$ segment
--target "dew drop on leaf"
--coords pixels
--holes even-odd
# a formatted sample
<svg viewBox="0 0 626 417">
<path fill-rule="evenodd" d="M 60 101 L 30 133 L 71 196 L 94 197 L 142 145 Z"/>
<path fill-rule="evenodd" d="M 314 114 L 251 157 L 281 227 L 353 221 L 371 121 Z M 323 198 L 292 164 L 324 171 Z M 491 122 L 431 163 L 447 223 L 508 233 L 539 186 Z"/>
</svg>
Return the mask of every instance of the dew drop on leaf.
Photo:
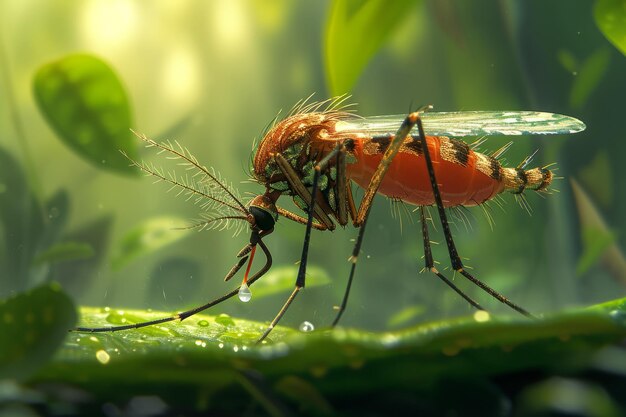
<svg viewBox="0 0 626 417">
<path fill-rule="evenodd" d="M 314 330 L 314 326 L 311 322 L 307 321 L 305 321 L 301 323 L 299 327 L 299 330 L 303 332 L 310 332 Z"/>
</svg>

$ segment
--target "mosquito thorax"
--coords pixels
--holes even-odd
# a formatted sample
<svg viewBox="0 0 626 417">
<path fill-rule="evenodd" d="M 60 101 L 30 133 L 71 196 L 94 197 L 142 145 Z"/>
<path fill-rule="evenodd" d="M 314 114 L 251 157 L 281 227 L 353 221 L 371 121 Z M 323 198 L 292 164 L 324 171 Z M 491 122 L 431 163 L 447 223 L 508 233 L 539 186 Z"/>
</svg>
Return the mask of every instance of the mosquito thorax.
<svg viewBox="0 0 626 417">
<path fill-rule="evenodd" d="M 281 154 L 294 169 L 301 174 L 304 170 L 304 165 L 311 160 L 312 147 L 323 145 L 323 139 L 333 132 L 337 122 L 346 117 L 345 113 L 329 111 L 330 112 L 319 112 L 294 114 L 275 124 L 264 136 L 256 150 L 253 160 L 253 173 L 257 181 L 273 190 L 283 192 L 288 191 L 289 187 L 277 165 L 274 161 L 274 155 Z M 332 141 L 326 144 L 330 148 L 335 145 Z M 321 149 L 314 149 L 315 153 Z"/>
<path fill-rule="evenodd" d="M 250 203 L 248 209 L 253 218 L 254 226 L 258 227 L 262 231 L 267 231 L 273 229 L 275 224 L 278 219 L 278 211 L 271 195 L 264 194 L 256 196 Z"/>
</svg>

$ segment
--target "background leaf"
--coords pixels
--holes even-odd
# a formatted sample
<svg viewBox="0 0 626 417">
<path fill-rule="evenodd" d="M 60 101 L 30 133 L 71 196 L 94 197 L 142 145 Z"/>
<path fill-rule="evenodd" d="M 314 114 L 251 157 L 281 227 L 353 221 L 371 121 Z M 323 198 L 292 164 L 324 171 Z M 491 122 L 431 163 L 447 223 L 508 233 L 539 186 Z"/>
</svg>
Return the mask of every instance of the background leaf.
<svg viewBox="0 0 626 417">
<path fill-rule="evenodd" d="M 99 168 L 129 175 L 138 175 L 137 171 L 130 167 L 128 161 L 119 151 L 123 151 L 131 158 L 137 159 L 137 152 L 130 130 L 132 123 L 127 93 L 117 75 L 109 65 L 95 56 L 83 54 L 67 56 L 43 66 L 35 74 L 33 86 L 36 100 L 40 110 L 54 130 L 67 145 L 92 164 Z"/>
<path fill-rule="evenodd" d="M 603 79 L 608 69 L 610 62 L 610 51 L 606 48 L 599 48 L 582 63 L 573 84 L 570 94 L 570 105 L 575 109 L 579 109 L 583 107 L 588 100 L 590 95 L 596 90 L 599 84 Z"/>
<path fill-rule="evenodd" d="M 81 242 L 61 242 L 53 245 L 37 255 L 33 262 L 36 265 L 40 265 L 46 263 L 52 263 L 89 258 L 94 255 L 94 250 L 89 244 Z"/>
<path fill-rule="evenodd" d="M 48 361 L 52 355 L 67 336 L 67 330 L 76 323 L 76 314 L 73 304 L 57 284 L 47 284 L 0 302 L 0 370 L 0 379 L 9 378 L 23 379 L 31 374 Z"/>
<path fill-rule="evenodd" d="M 419 0 L 400 0 L 396 1 L 376 0 L 367 1 L 363 0 L 337 0 L 332 2 L 326 26 L 325 41 L 325 66 L 327 82 L 331 96 L 343 94 L 349 92 L 367 64 L 389 38 L 402 24 L 410 14 L 408 10 Z"/>
<path fill-rule="evenodd" d="M 172 217 L 163 216 L 147 219 L 136 226 L 123 237 L 117 250 L 117 254 L 112 258 L 112 268 L 117 270 L 138 257 L 157 250 L 182 238 L 189 235 L 188 231 L 178 229 L 185 226 L 185 221 L 177 217 Z"/>
<path fill-rule="evenodd" d="M 626 0 L 596 0 L 594 7 L 594 16 L 597 25 L 604 35 L 622 54 L 626 55 Z"/>
</svg>

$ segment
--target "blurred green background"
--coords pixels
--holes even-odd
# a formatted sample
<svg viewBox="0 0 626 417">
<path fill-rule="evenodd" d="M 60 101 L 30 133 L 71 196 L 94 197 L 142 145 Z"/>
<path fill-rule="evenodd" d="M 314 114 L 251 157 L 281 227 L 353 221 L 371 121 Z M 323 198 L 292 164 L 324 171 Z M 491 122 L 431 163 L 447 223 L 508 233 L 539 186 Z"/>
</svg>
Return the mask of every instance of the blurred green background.
<svg viewBox="0 0 626 417">
<path fill-rule="evenodd" d="M 77 53 L 88 53 L 106 62 L 120 79 L 129 103 L 128 127 L 158 139 L 176 139 L 191 150 L 201 162 L 218 170 L 243 193 L 262 193 L 262 186 L 245 182 L 252 145 L 280 109 L 284 111 L 313 92 L 315 100 L 349 92 L 361 115 L 400 114 L 421 103 L 434 103 L 436 110 L 539 110 L 563 113 L 580 118 L 589 126 L 584 133 L 567 137 L 517 138 L 505 160 L 513 166 L 537 148 L 536 166 L 556 162 L 561 179 L 553 185 L 558 192 L 544 198 L 528 193 L 532 217 L 506 195 L 504 210 L 491 206 L 496 226 L 491 230 L 480 208 L 469 209 L 470 229 L 458 222 L 454 231 L 461 253 L 477 276 L 531 311 L 540 312 L 602 301 L 624 292 L 625 272 L 621 259 L 613 269 L 600 256 L 619 243 L 624 231 L 624 178 L 619 169 L 624 151 L 623 95 L 626 87 L 624 58 L 597 29 L 590 4 L 545 3 L 493 2 L 477 8 L 455 2 L 398 2 L 388 8 L 400 9 L 397 16 L 380 15 L 363 25 L 356 19 L 334 28 L 327 3 L 296 3 L 284 1 L 160 2 L 151 3 L 94 1 L 70 3 L 11 2 L 3 5 L 3 71 L 12 84 L 2 83 L 1 146 L 17 160 L 27 177 L 26 186 L 42 204 L 61 189 L 67 193 L 68 204 L 49 207 L 44 223 L 67 217 L 59 241 L 90 242 L 96 252 L 88 259 L 101 261 L 89 269 L 87 262 L 41 263 L 29 278 L 3 276 L 1 289 L 3 297 L 51 277 L 47 269 L 80 304 L 180 309 L 217 296 L 232 287 L 221 282 L 248 236 L 212 231 L 199 233 L 167 230 L 198 217 L 199 209 L 146 178 L 98 168 L 60 141 L 36 105 L 33 88 L 35 74 L 42 66 Z M 419 306 L 424 317 L 442 317 L 471 312 L 464 302 L 429 274 L 416 274 L 423 267 L 421 238 L 415 213 L 393 217 L 389 202 L 379 197 L 372 214 L 345 325 L 384 329 L 391 315 L 408 306 Z M 328 274 L 333 284 L 307 291 L 284 320 L 294 326 L 306 319 L 322 327 L 331 321 L 332 307 L 339 302 L 348 272 L 347 258 L 357 231 L 350 227 L 331 233 L 314 232 L 310 261 Z M 158 229 L 182 240 L 156 250 L 148 244 L 144 255 L 111 268 L 124 249 L 122 241 L 131 230 L 152 217 L 180 217 L 180 222 L 157 222 Z M 268 241 L 277 265 L 293 265 L 299 258 L 304 227 L 282 219 Z M 585 226 L 569 181 L 578 180 L 607 226 L 608 239 L 584 236 Z M 285 294 L 244 305 L 234 301 L 218 309 L 239 315 L 271 318 Z M 380 36 L 367 26 L 394 18 L 381 48 L 367 64 L 368 47 Z M 158 165 L 167 165 L 122 129 L 129 149 Z M 459 283 L 492 310 L 509 312 L 474 288 Z M 484 147 L 493 151 L 510 139 L 492 138 Z M 4 247 L 9 253 L 22 242 L 5 235 Z M 582 271 L 576 267 L 599 244 L 594 257 Z M 445 249 L 436 252 L 442 266 L 449 264 Z M 109 139 L 108 150 L 126 166 Z M 591 234 L 603 232 L 593 224 Z"/>
<path fill-rule="evenodd" d="M 225 231 L 189 232 L 172 229 L 197 217 L 200 208 L 127 168 L 117 149 L 158 164 L 166 163 L 140 145 L 128 128 L 158 139 L 177 139 L 204 164 L 215 168 L 243 194 L 262 193 L 262 186 L 246 181 L 253 143 L 277 113 L 313 93 L 316 101 L 348 92 L 360 115 L 403 114 L 421 104 L 432 103 L 436 110 L 538 110 L 573 115 L 588 124 L 586 132 L 566 137 L 517 138 L 505 158 L 513 166 L 538 148 L 533 165 L 557 164 L 559 179 L 546 199 L 529 192 L 532 217 L 506 195 L 504 210 L 492 205 L 495 226 L 492 231 L 480 208 L 469 209 L 470 225 L 453 227 L 458 248 L 475 275 L 532 312 L 547 312 L 619 298 L 626 293 L 626 263 L 622 254 L 626 203 L 623 158 L 626 153 L 624 106 L 626 64 L 622 2 L 610 0 L 592 2 L 546 1 L 370 1 L 296 2 L 281 0 L 158 1 L 154 2 L 114 1 L 50 2 L 30 1 L 0 3 L 0 218 L 0 300 L 55 279 L 76 304 L 175 311 L 203 303 L 233 288 L 222 280 L 249 236 Z M 342 325 L 369 330 L 393 329 L 424 321 L 473 313 L 466 303 L 433 276 L 419 273 L 423 265 L 421 236 L 416 214 L 402 209 L 395 212 L 384 198 L 375 200 L 355 283 Z M 314 232 L 310 253 L 311 279 L 320 283 L 304 291 L 281 323 L 295 328 L 306 319 L 318 327 L 327 326 L 334 318 L 333 306 L 340 302 L 349 270 L 348 257 L 358 231 L 350 227 L 332 232 Z M 266 242 L 274 255 L 276 291 L 269 291 L 246 304 L 233 299 L 209 312 L 270 321 L 292 287 L 305 228 L 283 219 Z M 456 283 L 491 311 L 512 314 L 496 301 L 457 278 Z M 510 139 L 491 137 L 483 147 L 494 151 Z M 434 248 L 442 269 L 449 262 L 445 247 Z M 442 240 L 433 230 L 431 239 Z"/>
</svg>

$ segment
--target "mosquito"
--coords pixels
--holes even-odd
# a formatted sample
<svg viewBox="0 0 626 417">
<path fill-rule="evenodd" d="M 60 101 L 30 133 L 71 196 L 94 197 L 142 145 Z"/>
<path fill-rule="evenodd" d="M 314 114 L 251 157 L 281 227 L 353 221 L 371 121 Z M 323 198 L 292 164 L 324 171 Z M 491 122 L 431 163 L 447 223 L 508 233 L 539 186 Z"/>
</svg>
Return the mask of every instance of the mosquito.
<svg viewBox="0 0 626 417">
<path fill-rule="evenodd" d="M 446 209 L 481 205 L 505 192 L 515 194 L 524 205 L 524 192 L 546 193 L 555 175 L 547 166 L 527 169 L 532 155 L 515 167 L 504 167 L 498 159 L 510 144 L 490 154 L 479 153 L 475 146 L 482 140 L 469 144 L 457 138 L 468 137 L 570 134 L 584 131 L 584 123 L 572 117 L 536 111 L 494 111 L 426 112 L 432 106 L 426 106 L 407 115 L 360 117 L 346 103 L 347 97 L 343 96 L 312 104 L 303 99 L 281 120 L 275 119 L 270 125 L 252 156 L 252 177 L 266 190 L 245 204 L 237 191 L 214 170 L 205 167 L 185 148 L 176 142 L 158 143 L 141 134 L 136 134 L 145 143 L 184 165 L 188 171 L 184 176 L 162 170 L 153 164 L 131 160 L 132 164 L 159 181 L 163 181 L 202 207 L 206 216 L 191 228 L 250 228 L 250 240 L 237 255 L 238 260 L 225 277 L 226 282 L 232 278 L 247 264 L 241 285 L 226 294 L 198 307 L 159 319 L 125 325 L 94 328 L 78 327 L 73 331 L 100 332 L 129 330 L 187 318 L 237 295 L 243 301 L 249 301 L 252 295 L 249 287 L 271 268 L 272 256 L 264 241 L 273 231 L 280 216 L 306 226 L 295 287 L 257 342 L 263 342 L 283 316 L 306 283 L 306 271 L 312 229 L 331 231 L 350 222 L 359 229 L 350 260 L 351 266 L 344 295 L 331 326 L 336 326 L 346 309 L 367 224 L 374 197 L 378 194 L 418 207 L 422 230 L 425 267 L 479 311 L 485 309 L 435 267 L 425 211 L 430 206 L 436 207 L 450 259 L 451 269 L 505 305 L 525 316 L 532 316 L 529 312 L 475 277 L 465 269 L 453 239 Z M 295 213 L 276 204 L 282 195 L 291 197 L 303 214 Z M 265 263 L 255 274 L 249 275 L 257 247 L 264 253 Z M 353 192 L 353 183 L 366 191 L 357 206 Z"/>
</svg>

